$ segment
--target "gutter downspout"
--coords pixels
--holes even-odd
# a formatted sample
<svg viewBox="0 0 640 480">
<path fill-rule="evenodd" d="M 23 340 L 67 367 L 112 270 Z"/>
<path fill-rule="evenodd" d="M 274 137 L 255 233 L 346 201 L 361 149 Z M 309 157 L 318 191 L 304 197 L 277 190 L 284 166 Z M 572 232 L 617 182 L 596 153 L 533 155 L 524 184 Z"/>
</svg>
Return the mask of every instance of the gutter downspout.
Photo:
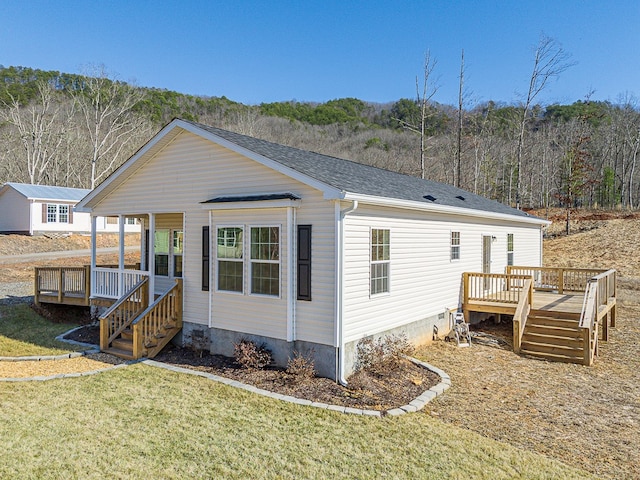
<svg viewBox="0 0 640 480">
<path fill-rule="evenodd" d="M 344 352 L 343 329 L 344 303 L 344 261 L 345 257 L 344 240 L 344 218 L 358 208 L 358 200 L 353 200 L 352 206 L 340 211 L 340 201 L 336 201 L 336 218 L 338 226 L 336 234 L 336 281 L 336 344 L 338 347 L 338 358 L 337 373 L 336 377 L 339 383 L 346 386 L 347 382 L 344 377 Z"/>
</svg>

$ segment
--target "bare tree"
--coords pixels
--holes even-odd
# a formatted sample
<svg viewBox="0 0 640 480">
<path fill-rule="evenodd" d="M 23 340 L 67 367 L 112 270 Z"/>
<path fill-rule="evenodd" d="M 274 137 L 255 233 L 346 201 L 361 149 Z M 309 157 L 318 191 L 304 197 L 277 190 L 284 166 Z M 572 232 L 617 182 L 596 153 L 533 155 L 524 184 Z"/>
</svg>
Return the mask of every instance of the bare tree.
<svg viewBox="0 0 640 480">
<path fill-rule="evenodd" d="M 422 85 L 420 85 L 419 77 L 416 75 L 416 102 L 420 111 L 420 115 L 418 120 L 418 124 L 412 123 L 402 119 L 395 118 L 403 127 L 419 135 L 420 137 L 420 166 L 421 178 L 425 179 L 426 126 L 429 115 L 429 103 L 439 88 L 431 83 L 431 77 L 437 62 L 436 60 L 431 58 L 430 50 L 427 50 L 425 54 L 423 72 Z"/>
<path fill-rule="evenodd" d="M 40 184 L 46 176 L 48 169 L 52 168 L 64 139 L 65 132 L 68 126 L 69 113 L 64 111 L 64 104 L 56 100 L 56 91 L 50 83 L 45 81 L 38 81 L 36 85 L 38 93 L 37 99 L 25 106 L 9 93 L 12 103 L 4 105 L 4 109 L 0 110 L 0 118 L 4 120 L 15 129 L 24 161 L 29 182 L 33 184 Z"/>
<path fill-rule="evenodd" d="M 461 179 L 462 161 L 461 157 L 462 149 L 462 131 L 463 109 L 463 103 L 464 105 L 463 97 L 464 75 L 464 48 L 461 53 L 461 62 L 459 82 L 458 110 L 457 135 L 456 164 L 455 186 L 461 188 Z"/>
<path fill-rule="evenodd" d="M 542 35 L 535 51 L 533 70 L 529 80 L 529 88 L 522 109 L 519 125 L 519 130 L 516 154 L 516 184 L 515 186 L 516 208 L 520 208 L 521 198 L 521 176 L 524 139 L 527 125 L 529 121 L 532 107 L 537 97 L 547 86 L 552 79 L 556 78 L 563 72 L 573 64 L 569 62 L 570 55 L 566 53 L 562 47 L 552 38 Z"/>
<path fill-rule="evenodd" d="M 79 107 L 90 143 L 90 188 L 93 189 L 101 178 L 107 175 L 124 161 L 124 156 L 141 135 L 150 130 L 150 125 L 143 117 L 134 111 L 135 106 L 143 99 L 143 92 L 139 89 L 110 77 L 104 66 L 93 67 L 91 74 L 84 77 L 82 82 L 73 94 Z"/>
</svg>

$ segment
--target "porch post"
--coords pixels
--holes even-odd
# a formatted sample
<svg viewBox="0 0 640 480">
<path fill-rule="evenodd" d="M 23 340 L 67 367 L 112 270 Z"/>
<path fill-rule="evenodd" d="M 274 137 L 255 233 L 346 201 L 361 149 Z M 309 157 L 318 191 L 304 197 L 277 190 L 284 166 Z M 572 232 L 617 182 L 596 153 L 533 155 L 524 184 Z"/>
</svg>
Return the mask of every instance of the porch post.
<svg viewBox="0 0 640 480">
<path fill-rule="evenodd" d="M 122 297 L 126 290 L 124 287 L 124 269 L 125 257 L 124 259 L 125 249 L 124 243 L 125 238 L 124 231 L 124 217 L 121 213 L 118 215 L 119 235 L 119 266 L 118 277 L 119 275 L 118 284 L 118 294 L 119 298 Z"/>
<path fill-rule="evenodd" d="M 148 256 L 149 292 L 149 306 L 151 306 L 155 299 L 155 249 L 154 243 L 155 233 L 155 214 L 149 212 L 149 252 Z"/>
<path fill-rule="evenodd" d="M 95 290 L 95 278 L 94 274 L 97 262 L 96 245 L 97 218 L 94 214 L 92 214 L 91 217 L 91 249 L 90 272 L 91 278 L 90 282 L 91 292 L 92 297 Z"/>
</svg>

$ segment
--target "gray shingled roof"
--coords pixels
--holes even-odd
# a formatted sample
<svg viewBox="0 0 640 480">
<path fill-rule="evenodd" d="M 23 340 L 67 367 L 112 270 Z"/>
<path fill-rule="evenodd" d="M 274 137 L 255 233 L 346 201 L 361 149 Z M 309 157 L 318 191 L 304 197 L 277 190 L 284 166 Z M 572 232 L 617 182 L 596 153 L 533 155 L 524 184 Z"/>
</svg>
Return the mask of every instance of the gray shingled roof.
<svg viewBox="0 0 640 480">
<path fill-rule="evenodd" d="M 82 189 L 66 187 L 39 185 L 17 183 L 11 182 L 7 182 L 4 186 L 9 186 L 27 198 L 32 199 L 47 199 L 64 201 L 77 202 L 86 196 L 91 191 L 88 189 Z"/>
<path fill-rule="evenodd" d="M 524 217 L 535 218 L 524 212 L 450 185 L 410 176 L 347 160 L 286 146 L 220 129 L 194 122 L 187 122 L 257 154 L 261 155 L 328 185 L 349 193 L 368 195 L 476 210 Z"/>
</svg>

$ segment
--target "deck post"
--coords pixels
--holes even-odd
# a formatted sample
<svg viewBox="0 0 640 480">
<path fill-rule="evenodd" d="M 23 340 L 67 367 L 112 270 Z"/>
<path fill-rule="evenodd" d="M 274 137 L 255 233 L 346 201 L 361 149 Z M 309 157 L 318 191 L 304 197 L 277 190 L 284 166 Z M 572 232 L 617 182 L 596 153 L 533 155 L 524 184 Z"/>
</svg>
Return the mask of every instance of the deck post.
<svg viewBox="0 0 640 480">
<path fill-rule="evenodd" d="M 64 271 L 62 267 L 58 269 L 58 303 L 61 304 L 64 296 Z"/>
<path fill-rule="evenodd" d="M 34 302 L 36 306 L 40 306 L 39 297 L 39 271 L 38 267 L 35 267 L 34 284 Z"/>
<path fill-rule="evenodd" d="M 97 221 L 97 217 L 92 214 L 91 217 L 91 249 L 90 272 L 91 276 L 95 270 L 97 262 L 96 243 Z M 89 286 L 92 288 L 96 282 L 92 282 L 89 278 Z M 90 291 L 89 295 L 92 296 L 93 292 Z"/>
<path fill-rule="evenodd" d="M 558 272 L 558 292 L 559 294 L 563 294 L 564 288 L 564 269 L 559 267 Z"/>
<path fill-rule="evenodd" d="M 592 360 L 591 351 L 591 332 L 590 328 L 582 328 L 583 346 L 583 364 L 587 366 L 591 365 Z"/>
<path fill-rule="evenodd" d="M 90 294 L 91 286 L 91 269 L 90 265 L 85 265 L 84 268 L 84 299 L 85 305 L 89 305 Z"/>
</svg>

